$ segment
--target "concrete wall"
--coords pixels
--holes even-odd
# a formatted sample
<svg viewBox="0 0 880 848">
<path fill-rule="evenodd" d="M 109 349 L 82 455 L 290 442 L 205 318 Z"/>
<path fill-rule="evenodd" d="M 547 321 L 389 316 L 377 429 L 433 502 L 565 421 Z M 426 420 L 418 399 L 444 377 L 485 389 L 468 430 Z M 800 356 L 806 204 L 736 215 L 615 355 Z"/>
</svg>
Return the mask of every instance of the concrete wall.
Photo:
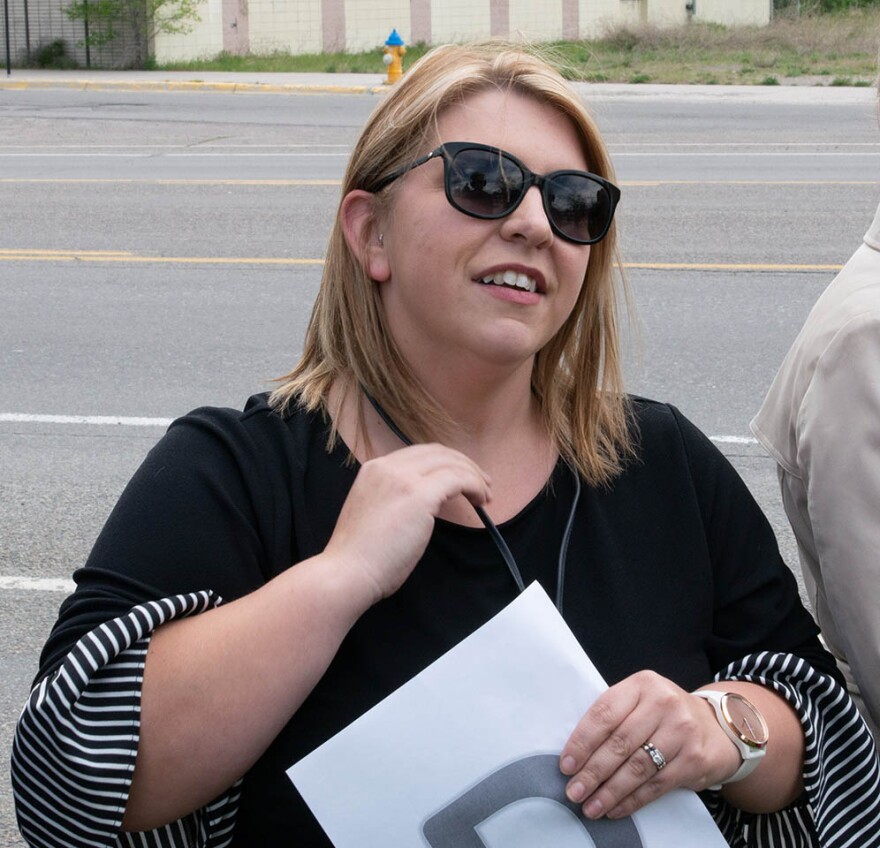
<svg viewBox="0 0 880 848">
<path fill-rule="evenodd" d="M 647 20 L 647 14 L 648 6 L 661 0 L 580 0 L 578 8 L 578 27 L 581 38 L 601 38 L 611 27 L 625 25 L 636 25 Z"/>
<path fill-rule="evenodd" d="M 361 2 L 363 0 L 345 0 L 345 33 L 340 39 L 340 46 L 352 50 L 368 50 L 383 44 L 388 37 L 392 28 L 397 28 L 406 43 L 414 41 L 411 34 L 412 28 L 410 6 L 409 0 L 383 0 L 378 3 Z"/>
<path fill-rule="evenodd" d="M 162 34 L 155 37 L 153 53 L 158 62 L 204 58 L 215 56 L 224 49 L 223 38 L 224 31 L 223 22 L 223 0 L 203 0 L 199 7 L 200 21 L 193 24 L 192 30 L 185 34 Z"/>
<path fill-rule="evenodd" d="M 535 41 L 602 37 L 610 27 L 628 24 L 683 24 L 690 18 L 685 0 L 202 0 L 199 9 L 201 19 L 188 34 L 157 35 L 152 49 L 158 62 L 210 57 L 224 50 L 232 54 L 284 52 L 305 53 L 340 50 L 380 50 L 393 27 L 407 43 L 437 43 L 512 35 Z M 11 0 L 11 36 L 14 60 L 23 62 L 25 50 L 23 3 L 28 2 L 32 45 L 63 37 L 76 60 L 84 65 L 84 50 L 75 43 L 82 38 L 82 23 L 68 21 L 63 10 L 69 0 Z M 768 24 L 771 17 L 772 0 L 695 0 L 694 19 L 730 24 Z M 94 66 L 112 67 L 125 64 L 125 46 L 91 51 Z"/>
<path fill-rule="evenodd" d="M 696 0 L 695 18 L 699 20 L 721 23 L 727 25 L 766 25 L 771 21 L 773 4 L 772 0 L 737 0 L 733 2 L 729 0 Z"/>
</svg>

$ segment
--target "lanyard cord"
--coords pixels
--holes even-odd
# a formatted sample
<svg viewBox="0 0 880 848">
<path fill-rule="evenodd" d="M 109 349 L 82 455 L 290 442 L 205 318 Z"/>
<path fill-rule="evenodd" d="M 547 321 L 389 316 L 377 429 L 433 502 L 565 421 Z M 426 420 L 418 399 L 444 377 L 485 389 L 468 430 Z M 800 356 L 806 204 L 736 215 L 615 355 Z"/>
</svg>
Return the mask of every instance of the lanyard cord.
<svg viewBox="0 0 880 848">
<path fill-rule="evenodd" d="M 558 560 L 557 577 L 556 608 L 562 613 L 566 563 L 569 543 L 581 490 L 580 478 L 576 470 L 569 465 L 575 484 L 575 493 L 563 536 Z M 521 593 L 525 587 L 523 578 L 513 555 L 497 527 L 481 506 L 472 503 L 473 508 L 490 535 Z M 374 409 L 393 434 L 406 446 L 412 446 L 412 442 L 397 426 L 380 404 L 361 386 L 364 394 Z"/>
</svg>

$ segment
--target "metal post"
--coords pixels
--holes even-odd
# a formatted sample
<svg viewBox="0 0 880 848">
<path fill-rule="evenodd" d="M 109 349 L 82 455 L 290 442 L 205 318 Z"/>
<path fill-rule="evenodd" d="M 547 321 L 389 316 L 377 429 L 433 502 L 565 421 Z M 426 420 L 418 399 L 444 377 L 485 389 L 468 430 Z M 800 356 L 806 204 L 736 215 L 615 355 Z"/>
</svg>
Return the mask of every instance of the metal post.
<svg viewBox="0 0 880 848">
<path fill-rule="evenodd" d="M 29 16 L 29 0 L 24 0 L 24 13 L 25 35 L 25 42 L 26 56 L 28 65 L 31 65 L 31 48 L 30 39 Z"/>
<path fill-rule="evenodd" d="M 11 57 L 10 34 L 9 11 L 8 0 L 4 0 L 5 39 L 6 59 L 7 76 L 11 75 Z"/>
<path fill-rule="evenodd" d="M 91 69 L 90 52 L 89 31 L 88 0 L 83 0 L 84 14 L 83 20 L 84 24 L 84 39 L 86 58 L 86 65 L 87 69 Z"/>
</svg>

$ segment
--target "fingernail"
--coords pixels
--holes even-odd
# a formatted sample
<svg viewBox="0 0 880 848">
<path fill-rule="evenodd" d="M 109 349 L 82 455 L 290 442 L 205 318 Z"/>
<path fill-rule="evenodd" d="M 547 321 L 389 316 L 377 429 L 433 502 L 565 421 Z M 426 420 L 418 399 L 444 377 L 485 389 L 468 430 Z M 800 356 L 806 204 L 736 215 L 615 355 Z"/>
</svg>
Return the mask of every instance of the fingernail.
<svg viewBox="0 0 880 848">
<path fill-rule="evenodd" d="M 568 797 L 572 802 L 579 803 L 582 801 L 585 796 L 585 789 L 582 783 L 578 782 L 575 782 L 568 787 L 567 792 Z"/>
<path fill-rule="evenodd" d="M 566 755 L 562 760 L 561 765 L 561 769 L 564 773 L 568 774 L 572 774 L 576 769 L 576 763 L 574 758 L 570 755 Z"/>
<path fill-rule="evenodd" d="M 587 817 L 591 819 L 595 819 L 601 817 L 603 810 L 603 805 L 599 800 L 595 799 L 584 807 L 584 812 Z"/>
<path fill-rule="evenodd" d="M 612 819 L 618 819 L 623 817 L 624 815 L 622 808 L 616 807 L 607 813 L 607 818 Z"/>
</svg>

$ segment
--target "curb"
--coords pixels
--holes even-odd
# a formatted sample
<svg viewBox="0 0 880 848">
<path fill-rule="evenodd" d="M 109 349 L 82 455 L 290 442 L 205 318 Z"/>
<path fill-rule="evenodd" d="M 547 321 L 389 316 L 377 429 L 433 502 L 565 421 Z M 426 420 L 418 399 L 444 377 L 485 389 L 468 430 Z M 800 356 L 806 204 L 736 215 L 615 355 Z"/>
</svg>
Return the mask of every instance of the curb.
<svg viewBox="0 0 880 848">
<path fill-rule="evenodd" d="M 363 85 L 291 84 L 186 81 L 132 81 L 110 80 L 106 81 L 84 80 L 20 80 L 0 79 L 0 90 L 51 89 L 142 91 L 212 91 L 224 93 L 246 92 L 250 93 L 297 94 L 383 94 L 390 90 L 390 86 L 382 84 L 373 86 Z"/>
</svg>

